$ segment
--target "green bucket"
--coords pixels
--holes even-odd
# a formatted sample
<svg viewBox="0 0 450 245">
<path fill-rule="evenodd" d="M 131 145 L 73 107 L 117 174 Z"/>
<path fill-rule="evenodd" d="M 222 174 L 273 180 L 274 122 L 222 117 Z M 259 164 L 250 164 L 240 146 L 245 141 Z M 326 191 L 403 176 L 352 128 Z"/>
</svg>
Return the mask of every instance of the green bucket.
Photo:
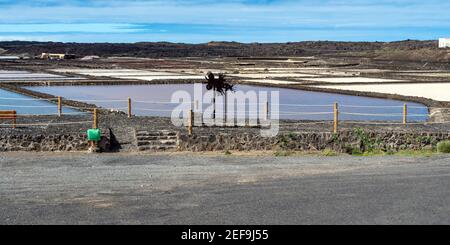
<svg viewBox="0 0 450 245">
<path fill-rule="evenodd" d="M 87 135 L 88 141 L 92 141 L 97 142 L 101 140 L 101 133 L 100 129 L 90 129 L 87 131 Z"/>
</svg>

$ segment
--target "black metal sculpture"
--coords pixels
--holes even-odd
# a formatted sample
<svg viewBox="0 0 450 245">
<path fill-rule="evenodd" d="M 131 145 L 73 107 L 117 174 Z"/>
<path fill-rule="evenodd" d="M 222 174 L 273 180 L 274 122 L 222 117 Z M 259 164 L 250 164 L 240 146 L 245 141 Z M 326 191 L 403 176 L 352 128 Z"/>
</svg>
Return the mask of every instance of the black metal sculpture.
<svg viewBox="0 0 450 245">
<path fill-rule="evenodd" d="M 224 96 L 225 96 L 225 101 L 226 99 L 226 93 L 229 91 L 234 91 L 234 85 L 227 82 L 224 74 L 219 74 L 217 79 L 215 76 L 212 72 L 208 72 L 206 78 L 207 82 L 206 86 L 207 90 L 213 90 L 214 92 L 214 97 L 213 102 L 214 106 L 213 119 L 215 119 L 216 115 L 216 92 Z M 226 101 L 225 102 L 226 105 Z"/>
<path fill-rule="evenodd" d="M 206 77 L 207 83 L 207 90 L 212 90 L 221 94 L 222 95 L 223 95 L 228 91 L 234 91 L 234 85 L 227 82 L 224 74 L 219 74 L 217 80 L 212 72 L 208 72 L 208 73 Z"/>
</svg>

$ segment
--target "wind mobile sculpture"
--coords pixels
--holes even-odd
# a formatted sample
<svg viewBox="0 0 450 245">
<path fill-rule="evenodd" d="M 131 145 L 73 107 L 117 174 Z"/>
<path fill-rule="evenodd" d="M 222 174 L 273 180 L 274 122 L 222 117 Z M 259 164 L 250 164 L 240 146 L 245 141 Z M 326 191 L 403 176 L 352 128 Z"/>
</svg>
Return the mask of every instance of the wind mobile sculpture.
<svg viewBox="0 0 450 245">
<path fill-rule="evenodd" d="M 207 81 L 206 89 L 209 90 L 213 90 L 214 94 L 213 101 L 214 108 L 213 113 L 213 119 L 217 118 L 216 117 L 216 93 L 218 93 L 223 96 L 225 96 L 225 105 L 226 103 L 226 95 L 228 91 L 234 92 L 234 85 L 230 83 L 227 82 L 224 74 L 219 74 L 217 79 L 215 76 L 212 72 L 208 72 L 206 77 L 205 77 Z"/>
</svg>

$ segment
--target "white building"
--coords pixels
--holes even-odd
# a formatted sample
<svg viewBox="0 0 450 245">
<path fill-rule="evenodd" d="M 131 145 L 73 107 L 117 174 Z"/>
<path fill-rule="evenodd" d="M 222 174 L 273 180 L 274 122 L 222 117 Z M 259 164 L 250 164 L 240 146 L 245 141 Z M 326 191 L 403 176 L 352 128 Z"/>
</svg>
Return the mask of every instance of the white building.
<svg viewBox="0 0 450 245">
<path fill-rule="evenodd" d="M 439 48 L 450 48 L 450 38 L 440 38 L 439 41 Z"/>
</svg>

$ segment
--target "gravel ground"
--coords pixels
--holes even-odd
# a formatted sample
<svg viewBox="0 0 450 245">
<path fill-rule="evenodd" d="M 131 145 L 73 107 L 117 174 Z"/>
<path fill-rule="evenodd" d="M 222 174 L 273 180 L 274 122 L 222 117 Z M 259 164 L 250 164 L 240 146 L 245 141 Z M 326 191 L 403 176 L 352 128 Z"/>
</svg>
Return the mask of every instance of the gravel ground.
<svg viewBox="0 0 450 245">
<path fill-rule="evenodd" d="M 39 154 L 9 153 L 0 155 L 0 224 L 450 224 L 449 196 L 450 156 L 440 155 L 428 158 L 391 156 L 365 158 L 345 156 L 332 157 L 310 156 L 276 158 L 271 156 L 227 156 L 172 154 L 160 155 L 116 154 L 90 155 L 86 154 Z"/>
</svg>

